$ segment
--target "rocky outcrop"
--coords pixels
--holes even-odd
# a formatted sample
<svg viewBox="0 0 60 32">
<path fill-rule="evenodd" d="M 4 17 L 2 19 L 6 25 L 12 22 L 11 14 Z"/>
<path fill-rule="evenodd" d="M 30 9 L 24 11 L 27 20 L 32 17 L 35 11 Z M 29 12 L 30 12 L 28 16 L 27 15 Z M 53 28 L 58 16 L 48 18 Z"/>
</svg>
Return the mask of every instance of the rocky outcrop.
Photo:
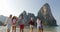
<svg viewBox="0 0 60 32">
<path fill-rule="evenodd" d="M 22 11 L 24 12 L 20 14 L 19 17 L 23 15 L 24 24 L 27 25 L 29 25 L 30 18 L 33 17 L 35 21 L 35 15 L 32 13 L 26 13 L 26 11 Z M 27 14 L 28 14 L 28 15 L 27 16 Z"/>
<path fill-rule="evenodd" d="M 41 8 L 38 13 L 38 15 L 41 19 L 42 20 L 44 25 L 55 26 L 57 25 L 56 21 L 51 12 L 51 11 L 50 7 L 48 3 L 47 3 L 45 4 L 41 7 Z"/>
<path fill-rule="evenodd" d="M 1 20 L 4 24 L 5 22 L 8 17 L 1 15 L 0 16 L 0 22 Z"/>
<path fill-rule="evenodd" d="M 51 12 L 51 11 L 50 7 L 48 3 L 44 4 L 38 12 L 37 16 L 40 17 L 41 21 L 42 20 L 43 25 L 54 26 L 58 25 L 57 24 L 56 21 Z M 35 18 L 34 19 L 34 20 L 36 26 L 36 21 L 37 17 L 32 13 L 26 13 L 26 11 L 25 11 L 19 15 L 19 17 L 23 15 L 24 23 L 26 25 L 30 25 L 28 24 L 29 22 L 31 17 Z"/>
<path fill-rule="evenodd" d="M 5 25 L 5 22 L 8 17 L 1 15 L 0 16 L 0 26 Z"/>
</svg>

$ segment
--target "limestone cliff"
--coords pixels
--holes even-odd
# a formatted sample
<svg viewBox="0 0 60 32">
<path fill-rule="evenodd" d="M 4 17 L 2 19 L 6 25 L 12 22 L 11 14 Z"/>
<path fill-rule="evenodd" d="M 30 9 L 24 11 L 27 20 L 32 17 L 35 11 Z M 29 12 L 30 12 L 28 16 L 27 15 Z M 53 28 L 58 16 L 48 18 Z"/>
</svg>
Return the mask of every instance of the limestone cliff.
<svg viewBox="0 0 60 32">
<path fill-rule="evenodd" d="M 51 12 L 51 9 L 48 3 L 47 3 L 45 4 L 41 7 L 41 8 L 38 13 L 38 15 L 41 19 L 43 21 L 43 25 L 45 22 L 45 25 L 54 26 L 58 25 L 57 24 L 56 21 Z"/>
</svg>

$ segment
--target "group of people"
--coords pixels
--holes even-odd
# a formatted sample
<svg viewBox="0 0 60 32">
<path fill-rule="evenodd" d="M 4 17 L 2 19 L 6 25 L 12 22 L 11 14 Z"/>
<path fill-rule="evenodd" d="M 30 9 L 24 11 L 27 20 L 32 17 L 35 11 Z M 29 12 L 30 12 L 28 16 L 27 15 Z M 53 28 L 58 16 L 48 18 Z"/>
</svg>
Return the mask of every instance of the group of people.
<svg viewBox="0 0 60 32">
<path fill-rule="evenodd" d="M 43 29 L 42 22 L 38 16 L 37 18 L 37 22 L 36 20 L 37 26 L 37 32 L 43 32 Z M 31 19 L 29 23 L 30 25 L 30 32 L 33 32 L 34 22 L 34 20 L 32 16 Z"/>
<path fill-rule="evenodd" d="M 11 14 L 6 20 L 5 24 L 7 25 L 7 32 L 11 32 L 10 31 L 12 25 L 12 32 L 16 32 L 16 25 L 17 17 L 15 16 L 11 17 L 13 16 Z"/>
<path fill-rule="evenodd" d="M 24 27 L 23 18 L 23 16 L 21 16 L 18 18 L 15 16 L 12 17 L 12 15 L 10 15 L 9 18 L 8 17 L 5 23 L 6 25 L 7 23 L 7 32 L 11 32 L 10 31 L 12 25 L 12 32 L 16 32 L 16 23 L 19 22 L 20 32 L 25 32 L 23 31 Z M 37 18 L 37 22 L 36 20 L 37 26 L 37 32 L 43 32 L 43 29 L 42 22 L 38 16 Z M 34 20 L 32 16 L 30 22 L 29 20 L 30 28 L 30 32 L 33 32 L 34 22 Z"/>
</svg>

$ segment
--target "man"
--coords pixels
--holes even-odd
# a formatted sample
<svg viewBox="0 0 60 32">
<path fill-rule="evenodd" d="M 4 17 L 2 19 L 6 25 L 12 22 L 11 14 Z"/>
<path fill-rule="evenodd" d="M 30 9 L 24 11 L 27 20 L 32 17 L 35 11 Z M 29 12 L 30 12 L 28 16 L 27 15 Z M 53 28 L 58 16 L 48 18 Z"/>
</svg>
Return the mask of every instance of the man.
<svg viewBox="0 0 60 32">
<path fill-rule="evenodd" d="M 23 28 L 24 30 L 24 24 L 23 15 L 21 16 L 20 17 L 18 21 L 20 28 L 20 32 L 24 32 Z"/>
<path fill-rule="evenodd" d="M 32 16 L 31 19 L 29 23 L 30 25 L 30 32 L 33 32 L 34 21 Z"/>
<path fill-rule="evenodd" d="M 9 18 L 8 17 L 5 24 L 7 24 L 7 32 L 10 32 L 12 21 L 12 15 L 10 15 Z"/>
</svg>

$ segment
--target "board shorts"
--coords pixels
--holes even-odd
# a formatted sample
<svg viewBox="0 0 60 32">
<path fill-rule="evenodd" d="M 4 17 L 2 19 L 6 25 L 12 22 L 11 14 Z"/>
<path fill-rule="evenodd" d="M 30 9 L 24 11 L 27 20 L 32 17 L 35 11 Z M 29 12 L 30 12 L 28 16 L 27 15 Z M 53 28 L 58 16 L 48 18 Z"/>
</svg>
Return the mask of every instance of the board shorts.
<svg viewBox="0 0 60 32">
<path fill-rule="evenodd" d="M 43 26 L 37 26 L 37 29 L 43 29 Z"/>
<path fill-rule="evenodd" d="M 30 28 L 33 28 L 33 25 L 30 25 Z"/>
<path fill-rule="evenodd" d="M 11 30 L 9 29 L 11 29 L 11 25 L 9 24 L 7 24 L 7 29 Z"/>
<path fill-rule="evenodd" d="M 20 29 L 24 29 L 24 24 L 20 24 Z"/>
</svg>

